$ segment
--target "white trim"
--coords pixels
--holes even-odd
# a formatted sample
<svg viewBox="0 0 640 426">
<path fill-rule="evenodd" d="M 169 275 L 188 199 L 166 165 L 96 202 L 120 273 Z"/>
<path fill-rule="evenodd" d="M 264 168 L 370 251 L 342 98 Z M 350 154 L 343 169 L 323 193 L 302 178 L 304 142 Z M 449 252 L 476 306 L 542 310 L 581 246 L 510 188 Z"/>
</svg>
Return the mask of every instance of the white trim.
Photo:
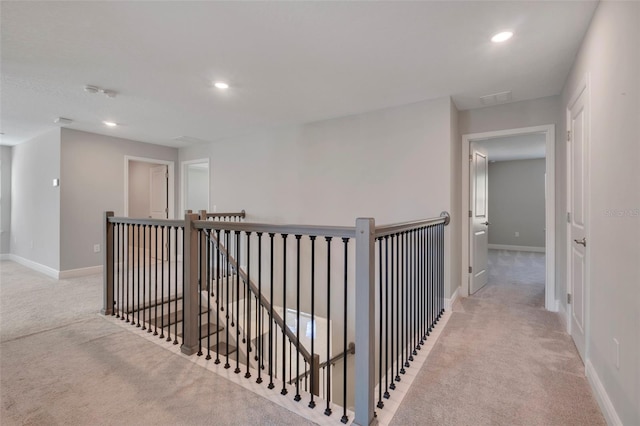
<svg viewBox="0 0 640 426">
<path fill-rule="evenodd" d="M 59 279 L 66 279 L 94 275 L 98 274 L 102 274 L 103 270 L 103 265 L 99 265 L 95 266 L 75 269 L 59 271 L 58 276 Z"/>
<path fill-rule="evenodd" d="M 616 411 L 614 406 L 606 391 L 606 390 L 590 360 L 587 360 L 585 364 L 585 372 L 588 380 L 594 393 L 594 395 L 600 407 L 608 425 L 617 426 L 624 426 Z"/>
<path fill-rule="evenodd" d="M 153 164 L 166 165 L 168 166 L 169 181 L 168 184 L 168 219 L 173 219 L 175 216 L 175 162 L 171 161 L 149 158 L 124 155 L 124 216 L 127 217 L 129 213 L 128 208 L 129 182 L 129 162 L 132 161 L 144 162 Z"/>
<path fill-rule="evenodd" d="M 0 254 L 0 260 L 11 260 L 11 254 L 7 253 L 4 253 Z"/>
<path fill-rule="evenodd" d="M 57 280 L 59 276 L 59 271 L 52 268 L 19 256 L 14 254 L 9 254 L 9 260 L 13 261 L 26 267 L 33 270 L 41 273 Z"/>
<path fill-rule="evenodd" d="M 450 298 L 445 298 L 445 310 L 450 312 L 452 308 L 459 296 L 459 291 L 460 287 L 458 287 Z"/>
<path fill-rule="evenodd" d="M 185 177 L 185 169 L 187 165 L 193 164 L 197 164 L 206 163 L 207 165 L 207 211 L 210 211 L 211 207 L 211 198 L 210 183 L 211 177 L 210 162 L 209 158 L 200 158 L 202 159 L 187 160 L 181 161 L 180 169 L 181 173 L 180 177 L 181 187 L 181 207 L 180 212 L 184 213 L 186 210 L 187 179 Z"/>
<path fill-rule="evenodd" d="M 556 306 L 555 289 L 555 272 L 556 268 L 555 249 L 556 222 L 555 217 L 556 210 L 555 201 L 555 124 L 545 125 L 462 135 L 462 216 L 461 220 L 462 240 L 462 277 L 469 276 L 468 270 L 469 264 L 469 228 L 470 224 L 468 218 L 470 186 L 469 179 L 469 160 L 470 144 L 473 140 L 497 137 L 545 132 L 546 136 L 546 171 L 547 175 L 546 184 L 545 217 L 546 228 L 545 237 L 546 255 L 545 262 L 546 273 L 545 286 L 545 308 L 550 311 L 554 311 Z M 469 293 L 469 279 L 466 284 L 461 287 L 461 296 L 466 297 Z"/>
<path fill-rule="evenodd" d="M 488 248 L 491 249 L 500 250 L 519 251 L 534 252 L 545 253 L 546 251 L 545 247 L 521 246 L 512 245 L 498 244 L 488 244 Z"/>
</svg>

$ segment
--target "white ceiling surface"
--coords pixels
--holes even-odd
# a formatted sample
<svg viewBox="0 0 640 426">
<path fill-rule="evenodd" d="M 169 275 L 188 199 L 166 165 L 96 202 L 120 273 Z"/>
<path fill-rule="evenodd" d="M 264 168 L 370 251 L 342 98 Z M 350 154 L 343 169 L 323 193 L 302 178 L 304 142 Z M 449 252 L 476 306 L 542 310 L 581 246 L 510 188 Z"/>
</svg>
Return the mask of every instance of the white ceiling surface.
<svg viewBox="0 0 640 426">
<path fill-rule="evenodd" d="M 530 159 L 545 158 L 546 134 L 544 133 L 538 133 L 518 135 L 486 139 L 478 141 L 474 141 L 474 146 L 484 151 L 487 155 L 490 161 L 501 161 Z"/>
<path fill-rule="evenodd" d="M 71 128 L 171 146 L 183 146 L 196 140 L 211 141 L 274 126 L 314 121 L 451 95 L 460 110 L 480 107 L 480 96 L 512 89 L 514 101 L 559 94 L 594 10 L 597 2 L 447 1 L 443 2 L 1 2 L 1 128 L 3 144 L 17 144 L 54 127 L 53 120 L 60 116 L 75 120 Z M 506 28 L 515 31 L 513 39 L 503 45 L 489 42 L 491 35 Z M 82 91 L 86 83 L 119 92 L 114 99 Z M 211 87 L 214 79 L 228 80 L 232 88 L 223 93 Z M 121 123 L 113 130 L 101 124 L 104 119 Z M 173 141 L 179 136 L 188 136 L 192 141 Z"/>
</svg>

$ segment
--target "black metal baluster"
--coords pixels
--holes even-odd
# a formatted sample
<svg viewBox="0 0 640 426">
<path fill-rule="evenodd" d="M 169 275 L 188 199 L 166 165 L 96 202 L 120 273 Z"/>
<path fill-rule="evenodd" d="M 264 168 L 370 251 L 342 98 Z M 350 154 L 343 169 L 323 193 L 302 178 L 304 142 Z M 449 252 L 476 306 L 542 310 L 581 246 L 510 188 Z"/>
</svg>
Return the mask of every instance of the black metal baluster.
<svg viewBox="0 0 640 426">
<path fill-rule="evenodd" d="M 419 284 L 419 296 L 420 294 L 419 303 L 419 334 L 418 349 L 421 349 L 422 345 L 424 345 L 424 336 L 425 308 L 426 306 L 424 294 L 424 249 L 423 232 L 423 228 L 418 229 L 419 243 L 419 256 L 418 254 L 419 262 L 420 279 Z"/>
<path fill-rule="evenodd" d="M 400 343 L 400 373 L 405 374 L 404 364 L 405 362 L 405 335 L 406 331 L 405 324 L 405 297 L 406 293 L 405 288 L 406 281 L 405 272 L 405 260 L 406 256 L 405 249 L 405 233 L 401 232 L 399 235 L 399 249 L 401 251 L 399 267 L 401 273 L 400 296 L 400 301 L 399 305 L 400 311 L 400 337 L 399 335 Z"/>
<path fill-rule="evenodd" d="M 129 314 L 130 310 L 129 306 L 130 300 L 129 288 L 130 268 L 130 264 L 129 257 L 131 253 L 129 249 L 130 228 L 130 224 L 125 224 L 123 228 L 123 232 L 126 237 L 122 240 L 127 242 L 123 246 L 123 250 L 125 250 L 126 256 L 123 256 L 125 264 L 124 263 L 126 276 L 124 277 L 125 283 L 124 304 L 124 308 L 126 311 L 126 318 L 125 323 L 129 323 Z M 124 320 L 125 318 L 123 317 L 120 319 Z"/>
<path fill-rule="evenodd" d="M 211 297 L 210 293 L 211 271 L 212 266 L 211 261 L 211 238 L 210 229 L 206 229 L 206 248 L 206 279 L 207 309 L 207 354 L 205 358 L 206 360 L 210 360 L 211 358 L 210 350 L 211 346 L 210 337 L 211 339 Z"/>
<path fill-rule="evenodd" d="M 114 241 L 112 246 L 115 253 L 115 265 L 114 296 L 114 308 L 112 312 L 112 316 L 116 316 L 116 318 L 120 318 L 120 312 L 122 303 L 120 297 L 120 256 L 119 231 L 120 225 L 117 223 L 113 223 L 113 241 Z"/>
<path fill-rule="evenodd" d="M 256 303 L 256 311 L 261 313 L 258 319 L 257 317 L 258 331 L 256 334 L 257 340 L 257 348 L 258 376 L 255 383 L 262 383 L 261 371 L 264 369 L 263 359 L 264 343 L 263 316 L 264 308 L 262 305 L 262 240 L 261 240 L 263 233 L 258 231 L 257 235 L 258 239 L 258 297 Z"/>
<path fill-rule="evenodd" d="M 285 331 L 288 326 L 287 323 L 287 310 L 286 306 L 287 286 L 287 243 L 287 234 L 281 234 L 283 241 L 283 320 L 282 351 L 282 379 L 283 387 L 281 391 L 282 396 L 287 394 L 285 375 L 286 369 L 286 335 Z"/>
<path fill-rule="evenodd" d="M 331 245 L 332 237 L 325 237 L 327 244 L 327 361 L 331 360 L 330 343 L 330 334 L 329 325 L 331 322 Z M 326 405 L 324 413 L 325 415 L 329 416 L 333 413 L 330 407 L 331 395 L 331 373 L 330 368 L 327 368 L 326 383 L 327 388 Z"/>
<path fill-rule="evenodd" d="M 235 230 L 235 239 L 236 269 L 236 283 L 235 290 L 236 288 L 235 296 L 236 314 L 235 318 L 236 324 L 236 343 L 237 347 L 236 354 L 236 367 L 234 371 L 237 374 L 241 372 L 239 365 L 240 339 L 240 315 L 239 311 L 240 305 L 240 267 L 241 263 L 240 256 L 240 232 Z"/>
<path fill-rule="evenodd" d="M 396 267 L 396 296 L 395 300 L 396 320 L 396 343 L 395 341 L 396 352 L 395 356 L 396 366 L 395 381 L 397 382 L 401 381 L 400 375 L 400 369 L 402 365 L 400 358 L 400 354 L 401 350 L 400 341 L 401 328 L 400 321 L 400 310 L 401 288 L 401 274 L 400 276 L 401 267 L 400 260 L 401 262 L 400 249 L 401 245 L 400 234 L 395 234 L 395 247 L 396 259 L 395 263 Z"/>
<path fill-rule="evenodd" d="M 299 381 L 300 373 L 299 369 L 300 359 L 300 243 L 301 235 L 295 235 L 296 241 L 296 307 L 297 311 L 296 316 L 296 355 L 296 394 L 293 399 L 297 402 L 301 400 L 301 396 L 299 390 Z"/>
<path fill-rule="evenodd" d="M 268 353 L 269 377 L 270 381 L 268 385 L 268 389 L 273 389 L 275 386 L 273 382 L 273 322 L 274 286 L 274 233 L 269 233 L 270 243 L 270 296 L 269 319 L 269 348 Z"/>
<path fill-rule="evenodd" d="M 146 296 L 146 231 L 147 225 L 143 223 L 142 228 L 143 239 L 142 252 L 142 292 L 143 290 L 142 297 L 142 316 L 143 320 L 142 325 L 142 331 L 146 330 L 146 308 L 145 304 Z"/>
<path fill-rule="evenodd" d="M 155 300 L 154 309 L 154 336 L 158 336 L 157 325 L 157 321 L 158 317 L 157 313 L 158 309 L 158 225 L 154 225 L 155 240 L 155 274 L 154 278 L 155 286 L 155 292 L 154 296 Z"/>
<path fill-rule="evenodd" d="M 160 307 L 161 311 L 161 328 L 159 338 L 164 338 L 164 303 L 165 305 L 164 292 L 165 283 L 164 276 L 164 261 L 165 261 L 164 257 L 165 247 L 164 240 L 165 228 L 161 225 L 161 255 L 160 253 L 161 265 L 160 269 L 161 271 L 161 303 Z"/>
<path fill-rule="evenodd" d="M 404 292 L 405 318 L 404 331 L 405 329 L 404 338 L 405 364 L 403 365 L 407 368 L 410 367 L 409 359 L 410 355 L 409 351 L 410 345 L 410 289 L 411 280 L 410 273 L 410 232 L 406 230 L 404 239 L 405 245 L 405 251 L 404 255 L 405 259 L 405 283 Z"/>
<path fill-rule="evenodd" d="M 417 233 L 415 229 L 412 231 L 413 247 L 413 293 L 412 297 L 413 301 L 413 308 L 412 331 L 413 340 L 412 341 L 412 355 L 417 355 L 417 350 L 416 352 L 417 344 L 418 332 L 417 328 L 418 322 L 417 312 L 418 298 L 417 294 L 418 284 L 418 267 L 417 262 L 418 250 Z"/>
<path fill-rule="evenodd" d="M 311 386 L 309 408 L 315 408 L 316 404 L 314 400 L 314 389 L 316 389 L 315 382 L 318 378 L 314 373 L 318 365 L 314 365 L 313 360 L 315 356 L 315 352 L 314 347 L 316 336 L 315 309 L 315 244 L 316 236 L 310 236 L 311 246 L 311 352 L 312 360 L 310 366 L 311 375 L 310 386 Z M 306 370 L 306 359 L 305 361 L 305 372 Z"/>
<path fill-rule="evenodd" d="M 388 235 L 384 237 L 384 247 L 385 251 L 384 256 L 384 260 L 385 264 L 384 269 L 385 270 L 384 277 L 385 285 L 384 308 L 384 349 L 385 367 L 384 365 L 385 373 L 385 391 L 383 396 L 386 400 L 390 398 L 389 389 L 389 372 L 388 368 L 389 354 L 389 240 Z"/>
<path fill-rule="evenodd" d="M 378 369 L 379 382 L 378 383 L 378 398 L 377 407 L 381 409 L 385 406 L 382 400 L 382 389 L 383 377 L 382 373 L 383 353 L 382 355 L 383 347 L 383 332 L 384 328 L 383 323 L 384 317 L 383 312 L 384 308 L 383 291 L 384 286 L 383 285 L 384 280 L 383 277 L 383 260 L 382 256 L 383 250 L 382 237 L 377 239 L 378 243 L 378 261 L 379 269 L 378 273 L 379 291 L 379 346 Z"/>
<path fill-rule="evenodd" d="M 390 332 L 391 336 L 388 344 L 390 351 L 390 368 L 391 382 L 389 386 L 390 389 L 393 390 L 397 387 L 394 382 L 393 370 L 394 364 L 394 345 L 393 347 L 394 339 L 394 286 L 394 272 L 395 268 L 394 257 L 394 235 L 390 235 L 391 256 L 390 279 L 391 284 L 390 291 L 390 324 Z"/>
<path fill-rule="evenodd" d="M 349 238 L 342 238 L 344 246 L 344 318 L 343 341 L 343 353 L 345 353 L 345 357 L 343 360 L 343 415 L 341 418 L 341 422 L 345 424 L 348 422 L 347 411 L 347 362 L 346 358 L 347 344 L 347 324 L 348 302 L 347 298 L 348 290 L 348 248 Z"/>
<path fill-rule="evenodd" d="M 166 226 L 165 231 L 167 234 L 167 284 L 167 334 L 166 342 L 171 342 L 171 291 L 171 260 L 170 256 L 171 244 L 171 226 Z M 176 293 L 175 297 L 177 301 L 178 296 Z M 163 260 L 164 258 L 164 250 L 163 252 Z M 164 315 L 163 320 L 164 322 Z"/>
<path fill-rule="evenodd" d="M 229 356 L 229 346 L 230 344 L 229 335 L 230 328 L 229 323 L 233 328 L 233 321 L 230 317 L 229 300 L 230 295 L 229 286 L 229 253 L 231 253 L 231 248 L 229 247 L 230 237 L 229 238 L 230 231 L 225 229 L 225 246 L 227 249 L 227 256 L 226 254 L 225 259 L 226 293 L 226 321 L 225 358 L 225 362 L 224 369 L 230 369 Z"/>
<path fill-rule="evenodd" d="M 415 277 L 413 265 L 414 250 L 415 248 L 413 244 L 413 231 L 408 231 L 408 245 L 409 251 L 408 260 L 409 264 L 408 271 L 408 339 L 408 361 L 413 361 L 414 360 L 412 352 L 414 335 L 413 334 L 414 318 L 413 314 L 414 310 L 414 289 Z"/>
<path fill-rule="evenodd" d="M 217 311 L 216 318 L 216 329 L 217 327 L 216 336 L 216 358 L 214 362 L 216 364 L 220 364 L 220 333 L 218 328 L 218 324 L 220 313 L 222 310 L 220 305 L 221 301 L 220 292 L 220 271 L 221 267 L 220 265 L 221 261 L 220 244 L 220 229 L 215 229 L 216 237 L 216 271 L 215 269 L 216 277 L 216 307 Z M 226 325 L 225 329 L 229 327 Z"/>
<path fill-rule="evenodd" d="M 202 275 L 202 257 L 203 255 L 202 250 L 203 234 L 202 230 L 197 230 L 198 249 L 195 254 L 198 259 L 198 272 L 197 274 L 198 278 L 197 282 L 198 292 L 198 328 L 197 326 L 198 334 L 198 349 L 197 356 L 203 356 L 202 345 L 202 294 L 203 282 L 205 278 Z M 184 332 L 183 337 L 184 339 Z"/>
<path fill-rule="evenodd" d="M 174 260 L 175 260 L 174 266 L 174 270 L 175 298 L 174 313 L 175 319 L 174 340 L 173 344 L 176 345 L 179 343 L 178 340 L 178 252 L 177 248 L 179 239 L 178 234 L 180 227 L 176 226 L 175 229 L 175 241 L 176 249 L 174 250 L 175 254 Z M 185 287 L 184 272 L 182 281 L 183 283 L 183 300 L 186 296 Z M 183 311 L 182 332 L 183 337 L 184 335 L 184 313 Z M 183 228 L 183 254 L 184 252 L 184 247 L 185 243 L 184 238 L 185 235 L 184 228 Z M 184 264 L 183 269 L 184 271 Z"/>
<path fill-rule="evenodd" d="M 138 319 L 138 323 L 137 321 L 136 327 L 140 327 L 140 271 L 140 262 L 141 264 L 140 257 L 140 225 L 136 225 L 136 226 L 138 233 L 138 244 L 135 248 L 135 249 L 138 254 L 138 289 L 138 296 L 136 302 L 136 312 Z"/>
<path fill-rule="evenodd" d="M 250 365 L 251 339 L 251 323 L 250 325 L 251 317 L 251 308 L 250 281 L 251 277 L 250 273 L 251 269 L 250 248 L 250 242 L 251 232 L 246 231 L 247 251 L 247 279 L 245 285 L 246 290 L 245 291 L 247 301 L 246 314 L 245 313 L 246 321 L 246 326 L 245 330 L 246 338 L 246 369 L 245 378 L 250 378 L 251 376 L 249 369 Z"/>
<path fill-rule="evenodd" d="M 438 315 L 439 320 L 444 311 L 444 278 L 440 281 L 439 291 L 439 299 L 440 307 Z M 441 247 L 441 266 L 444 274 L 444 224 L 440 224 L 439 227 L 441 235 L 440 237 Z"/>
</svg>

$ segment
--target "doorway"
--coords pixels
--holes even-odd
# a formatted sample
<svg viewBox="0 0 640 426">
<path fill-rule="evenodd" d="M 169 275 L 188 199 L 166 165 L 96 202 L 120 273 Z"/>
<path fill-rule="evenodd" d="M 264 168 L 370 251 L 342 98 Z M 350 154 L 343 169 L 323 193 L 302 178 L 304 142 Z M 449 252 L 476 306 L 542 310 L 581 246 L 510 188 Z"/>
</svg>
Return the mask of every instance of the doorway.
<svg viewBox="0 0 640 426">
<path fill-rule="evenodd" d="M 203 210 L 209 211 L 210 195 L 210 190 L 209 185 L 210 179 L 209 158 L 185 161 L 181 163 L 182 200 L 181 207 L 181 211 L 189 210 L 196 212 Z"/>
<path fill-rule="evenodd" d="M 461 284 L 461 292 L 462 296 L 468 296 L 481 289 L 487 276 L 486 269 L 491 257 L 487 255 L 487 249 L 509 249 L 533 251 L 546 251 L 544 262 L 544 307 L 551 311 L 558 311 L 558 305 L 555 294 L 555 166 L 554 158 L 555 134 L 555 125 L 540 126 L 463 135 L 463 172 L 462 211 L 468 211 L 470 215 L 464 215 L 462 226 L 463 262 L 463 275 L 469 278 Z M 525 164 L 510 164 L 506 161 L 527 161 L 526 168 L 544 167 L 546 174 L 542 178 L 543 192 L 540 196 L 544 205 L 543 217 L 538 216 L 537 223 L 521 222 L 522 229 L 513 230 L 507 222 L 509 214 L 502 211 L 495 211 L 499 223 L 494 221 L 494 227 L 498 224 L 494 236 L 501 234 L 502 242 L 491 237 L 492 215 L 486 192 L 482 193 L 481 189 L 488 187 L 492 167 L 506 175 L 515 165 L 522 168 Z M 532 157 L 544 158 L 536 163 Z M 522 149 L 526 146 L 531 146 L 528 150 Z"/>
</svg>

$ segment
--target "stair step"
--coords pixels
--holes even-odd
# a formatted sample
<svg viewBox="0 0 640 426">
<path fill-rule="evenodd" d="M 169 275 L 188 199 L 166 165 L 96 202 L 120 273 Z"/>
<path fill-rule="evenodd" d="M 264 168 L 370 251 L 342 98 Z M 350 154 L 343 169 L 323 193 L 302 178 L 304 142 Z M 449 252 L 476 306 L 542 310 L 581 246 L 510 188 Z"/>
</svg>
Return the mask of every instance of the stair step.
<svg viewBox="0 0 640 426">
<path fill-rule="evenodd" d="M 173 325 L 177 322 L 178 323 L 182 322 L 183 309 L 179 309 L 176 316 L 176 312 L 172 310 L 171 312 L 166 314 L 162 317 L 158 317 L 157 322 L 159 324 L 163 324 L 164 326 Z M 206 306 L 202 306 L 200 313 L 202 314 L 206 314 L 207 310 Z M 150 321 L 155 323 L 155 318 L 151 318 Z M 215 314 L 212 310 L 212 317 L 215 317 Z M 177 321 L 175 320 L 177 316 Z"/>
<path fill-rule="evenodd" d="M 224 330 L 224 326 L 217 324 L 211 323 L 210 322 L 209 327 L 209 329 L 207 324 L 203 324 L 200 329 L 200 335 L 204 339 L 206 339 L 207 335 L 207 331 L 210 330 L 210 335 L 212 336 L 216 334 L 216 333 Z M 182 338 L 182 331 L 179 331 L 178 336 Z"/>
<path fill-rule="evenodd" d="M 217 352 L 222 356 L 227 354 L 227 343 L 225 342 L 221 342 L 217 345 L 212 345 L 211 348 L 212 351 Z M 232 345 L 228 345 L 229 352 L 229 355 L 237 351 L 237 347 L 236 347 Z"/>
</svg>

